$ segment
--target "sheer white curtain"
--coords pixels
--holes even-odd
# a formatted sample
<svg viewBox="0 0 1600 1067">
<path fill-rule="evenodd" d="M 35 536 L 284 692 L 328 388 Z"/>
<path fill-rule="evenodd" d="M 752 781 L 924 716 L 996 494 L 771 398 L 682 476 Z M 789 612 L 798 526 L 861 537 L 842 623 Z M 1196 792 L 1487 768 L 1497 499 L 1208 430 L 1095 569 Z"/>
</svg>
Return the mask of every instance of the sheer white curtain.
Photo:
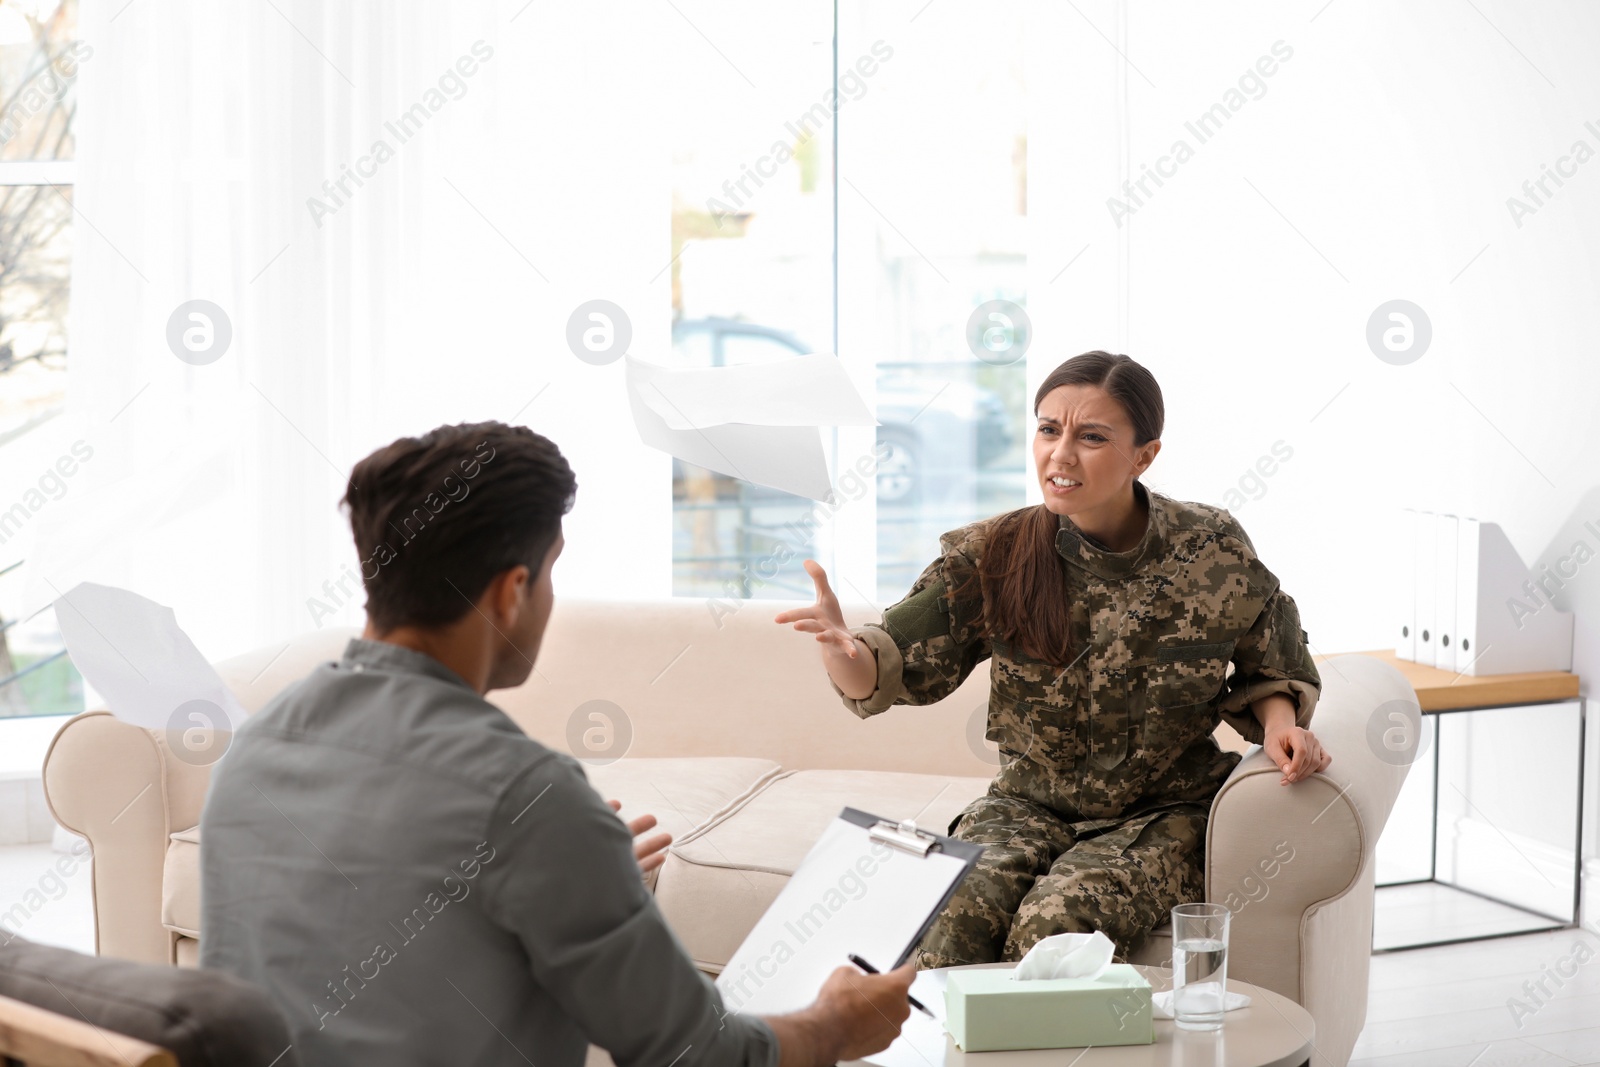
<svg viewBox="0 0 1600 1067">
<path fill-rule="evenodd" d="M 633 354 L 660 360 L 669 345 L 669 211 L 661 91 L 673 49 L 700 40 L 666 5 L 627 4 L 604 20 L 588 9 L 541 3 L 227 3 L 86 0 L 82 33 L 94 50 L 81 71 L 76 237 L 70 336 L 70 431 L 96 447 L 73 491 L 38 524 L 30 595 L 48 599 L 84 578 L 128 587 L 170 605 L 206 655 L 223 656 L 321 625 L 360 621 L 361 595 L 347 579 L 357 561 L 337 502 L 353 462 L 387 441 L 444 423 L 494 418 L 525 423 L 558 441 L 578 472 L 581 490 L 557 580 L 564 595 L 666 595 L 670 580 L 670 460 L 639 445 L 623 400 L 621 362 L 599 368 L 577 360 L 564 344 L 566 320 L 578 303 L 602 297 L 623 306 L 633 322 Z M 232 344 L 219 360 L 196 366 L 168 347 L 168 317 L 196 298 L 219 305 L 232 325 Z"/>
</svg>

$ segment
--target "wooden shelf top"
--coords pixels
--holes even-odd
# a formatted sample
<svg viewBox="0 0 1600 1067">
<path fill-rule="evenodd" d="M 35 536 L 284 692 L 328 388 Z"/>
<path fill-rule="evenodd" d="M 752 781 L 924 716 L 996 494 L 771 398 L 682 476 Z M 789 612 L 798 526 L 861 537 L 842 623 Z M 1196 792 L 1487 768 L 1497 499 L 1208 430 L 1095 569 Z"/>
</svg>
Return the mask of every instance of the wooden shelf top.
<svg viewBox="0 0 1600 1067">
<path fill-rule="evenodd" d="M 1423 713 L 1576 699 L 1579 695 L 1579 676 L 1568 671 L 1551 671 L 1475 676 L 1461 674 L 1401 659 L 1390 649 L 1353 653 L 1381 659 L 1399 669 L 1416 691 Z M 1312 657 L 1317 664 L 1332 657 L 1321 655 Z"/>
</svg>

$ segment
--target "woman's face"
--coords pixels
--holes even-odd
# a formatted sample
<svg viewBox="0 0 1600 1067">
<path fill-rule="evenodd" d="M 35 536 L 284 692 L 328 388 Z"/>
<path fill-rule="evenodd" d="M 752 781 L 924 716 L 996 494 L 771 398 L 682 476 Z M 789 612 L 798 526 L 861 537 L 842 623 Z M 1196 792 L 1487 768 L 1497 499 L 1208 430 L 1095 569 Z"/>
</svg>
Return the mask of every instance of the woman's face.
<svg viewBox="0 0 1600 1067">
<path fill-rule="evenodd" d="M 1033 449 L 1037 474 L 1047 510 L 1062 515 L 1092 514 L 1106 505 L 1120 506 L 1130 489 L 1132 481 L 1150 465 L 1161 445 L 1157 439 L 1135 449 L 1133 426 L 1121 405 L 1097 385 L 1060 386 L 1046 395 L 1038 408 Z M 1078 484 L 1065 487 L 1057 483 L 1058 477 Z"/>
</svg>

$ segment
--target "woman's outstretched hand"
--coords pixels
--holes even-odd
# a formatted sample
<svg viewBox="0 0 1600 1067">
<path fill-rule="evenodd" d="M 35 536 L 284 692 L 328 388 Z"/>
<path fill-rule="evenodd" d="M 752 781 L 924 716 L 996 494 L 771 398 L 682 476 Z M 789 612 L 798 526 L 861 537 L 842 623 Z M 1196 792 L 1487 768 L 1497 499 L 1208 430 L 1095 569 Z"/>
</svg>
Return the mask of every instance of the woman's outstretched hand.
<svg viewBox="0 0 1600 1067">
<path fill-rule="evenodd" d="M 779 624 L 792 624 L 795 630 L 814 634 L 817 641 L 824 646 L 824 651 L 856 659 L 859 654 L 856 638 L 846 626 L 837 598 L 830 587 L 824 570 L 815 560 L 807 559 L 802 564 L 813 580 L 816 591 L 816 601 L 812 606 L 780 612 L 774 619 Z"/>
</svg>

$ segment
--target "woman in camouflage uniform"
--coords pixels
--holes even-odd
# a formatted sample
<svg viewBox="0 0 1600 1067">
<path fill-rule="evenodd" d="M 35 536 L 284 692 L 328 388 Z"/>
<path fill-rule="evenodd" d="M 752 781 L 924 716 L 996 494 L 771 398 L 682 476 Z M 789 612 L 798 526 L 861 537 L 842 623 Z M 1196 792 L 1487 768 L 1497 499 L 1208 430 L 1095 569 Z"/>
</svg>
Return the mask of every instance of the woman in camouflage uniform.
<svg viewBox="0 0 1600 1067">
<path fill-rule="evenodd" d="M 1204 900 L 1203 846 L 1210 802 L 1241 757 L 1220 749 L 1211 734 L 1222 719 L 1275 760 L 1286 786 L 1325 768 L 1331 759 L 1307 727 L 1321 688 L 1295 604 L 1255 554 L 1246 532 L 1226 509 L 1166 498 L 1137 481 L 1159 452 L 1164 413 L 1160 388 L 1145 368 L 1127 356 L 1095 351 L 1067 360 L 1036 392 L 1034 457 L 1044 501 L 943 534 L 941 552 L 879 624 L 847 629 L 820 565 L 805 561 L 819 592 L 816 605 L 779 614 L 776 621 L 816 635 L 834 689 L 863 718 L 898 704 L 929 704 L 950 695 L 983 658 L 992 660 L 986 737 L 997 742 L 1004 763 L 987 791 L 950 824 L 952 836 L 986 845 L 984 856 L 920 944 L 919 968 L 1019 959 L 1039 939 L 1059 932 L 1103 930 L 1125 960 L 1178 903 Z"/>
</svg>

